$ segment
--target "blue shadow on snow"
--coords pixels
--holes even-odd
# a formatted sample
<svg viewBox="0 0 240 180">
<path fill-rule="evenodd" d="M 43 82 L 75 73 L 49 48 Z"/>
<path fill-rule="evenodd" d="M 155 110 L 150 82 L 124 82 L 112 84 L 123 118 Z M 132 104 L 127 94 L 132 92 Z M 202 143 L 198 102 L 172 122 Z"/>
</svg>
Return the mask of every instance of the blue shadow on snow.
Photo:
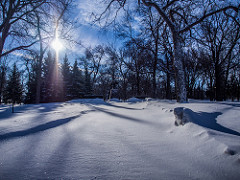
<svg viewBox="0 0 240 180">
<path fill-rule="evenodd" d="M 218 123 L 217 122 L 216 118 L 220 115 L 222 115 L 222 113 L 220 112 L 206 113 L 208 112 L 195 112 L 190 109 L 185 108 L 186 115 L 187 113 L 190 117 L 190 120 L 191 122 L 203 127 L 211 129 L 217 131 L 233 135 L 240 136 L 240 133 L 229 128 L 223 126 Z"/>
<path fill-rule="evenodd" d="M 17 137 L 21 137 L 26 136 L 40 132 L 60 126 L 70 122 L 71 121 L 79 117 L 83 114 L 86 114 L 88 111 L 83 111 L 78 115 L 66 118 L 60 119 L 53 121 L 48 122 L 44 124 L 39 125 L 28 129 L 12 132 L 11 132 L 4 134 L 0 135 L 0 141 L 9 139 Z M 89 111 L 94 111 L 95 110 L 91 110 Z"/>
</svg>

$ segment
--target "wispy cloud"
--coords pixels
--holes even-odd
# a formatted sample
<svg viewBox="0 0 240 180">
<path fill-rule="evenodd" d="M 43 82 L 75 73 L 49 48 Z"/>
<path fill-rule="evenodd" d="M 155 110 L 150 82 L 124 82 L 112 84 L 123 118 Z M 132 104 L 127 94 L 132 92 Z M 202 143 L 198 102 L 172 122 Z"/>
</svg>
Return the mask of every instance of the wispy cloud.
<svg viewBox="0 0 240 180">
<path fill-rule="evenodd" d="M 102 24 L 98 23 L 93 23 L 96 16 L 98 16 L 102 13 L 103 13 L 109 2 L 110 1 L 104 0 L 79 0 L 75 3 L 77 3 L 77 16 L 78 22 L 80 26 L 76 32 L 75 30 L 75 33 L 77 37 L 81 42 L 84 47 L 89 47 L 89 46 L 93 47 L 100 44 L 107 44 L 111 43 L 115 40 L 114 35 L 114 28 L 111 26 L 107 27 L 103 27 L 104 23 L 105 23 L 103 19 Z M 107 14 L 109 21 L 113 17 L 112 12 L 114 15 L 114 9 L 111 13 L 109 10 L 109 14 Z M 77 46 L 77 52 L 79 48 Z"/>
</svg>

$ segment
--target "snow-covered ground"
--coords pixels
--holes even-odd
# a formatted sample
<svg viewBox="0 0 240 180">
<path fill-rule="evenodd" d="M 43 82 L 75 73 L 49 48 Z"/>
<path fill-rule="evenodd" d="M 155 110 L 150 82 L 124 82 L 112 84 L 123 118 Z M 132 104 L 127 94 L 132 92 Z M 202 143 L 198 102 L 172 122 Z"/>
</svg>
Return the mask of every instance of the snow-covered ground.
<svg viewBox="0 0 240 180">
<path fill-rule="evenodd" d="M 131 99 L 127 102 L 112 101 L 107 103 L 99 99 L 92 100 L 76 100 L 64 103 L 54 103 L 34 105 L 24 105 L 16 107 L 14 115 L 11 112 L 11 108 L 7 106 L 0 106 L 0 179 L 102 179 L 202 179 L 223 179 L 240 180 L 240 103 L 226 102 L 215 103 L 204 101 L 192 101 L 184 104 L 168 101 L 159 101 L 155 100 L 143 101 L 135 99 Z M 174 108 L 183 107 L 190 122 L 182 126 L 175 126 Z"/>
</svg>

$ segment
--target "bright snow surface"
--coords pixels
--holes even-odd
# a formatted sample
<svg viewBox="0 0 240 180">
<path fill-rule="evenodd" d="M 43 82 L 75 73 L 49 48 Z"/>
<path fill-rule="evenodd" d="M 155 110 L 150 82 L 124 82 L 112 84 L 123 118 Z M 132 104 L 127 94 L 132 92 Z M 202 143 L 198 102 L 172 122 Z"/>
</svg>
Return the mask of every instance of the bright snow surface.
<svg viewBox="0 0 240 180">
<path fill-rule="evenodd" d="M 99 99 L 92 100 L 76 100 L 64 103 L 54 103 L 34 105 L 22 105 L 15 108 L 16 113 L 12 114 L 9 106 L 0 106 L 0 179 L 128 179 L 216 179 L 223 179 L 240 180 L 240 103 L 226 102 L 215 103 L 200 101 L 190 101 L 189 103 L 181 104 L 171 101 L 159 101 L 155 100 L 143 101 L 132 99 L 127 102 L 119 102 L 115 101 L 105 102 Z M 177 107 L 186 107 L 190 122 L 182 126 L 174 126 L 175 118 L 173 111 Z"/>
</svg>

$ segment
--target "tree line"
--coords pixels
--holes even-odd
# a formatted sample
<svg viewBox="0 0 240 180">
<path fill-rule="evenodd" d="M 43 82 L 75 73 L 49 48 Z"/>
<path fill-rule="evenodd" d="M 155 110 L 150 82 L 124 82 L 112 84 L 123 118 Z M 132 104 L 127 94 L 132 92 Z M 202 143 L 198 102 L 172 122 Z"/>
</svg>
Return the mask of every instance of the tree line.
<svg viewBox="0 0 240 180">
<path fill-rule="evenodd" d="M 170 51 L 158 58 L 156 64 L 152 46 L 145 44 L 144 39 L 138 38 L 127 41 L 124 46 L 119 49 L 109 46 L 99 45 L 93 48 L 87 48 L 84 55 L 73 62 L 69 60 L 66 54 L 60 64 L 56 60 L 55 53 L 49 51 L 43 61 L 42 66 L 40 93 L 40 103 L 47 102 L 65 101 L 73 99 L 98 97 L 107 100 L 111 97 L 125 100 L 131 97 L 135 97 L 142 98 L 149 97 L 165 99 L 176 99 L 175 78 L 174 67 Z M 216 69 L 218 65 L 212 58 L 206 51 L 197 49 L 191 49 L 185 52 L 184 71 L 186 79 L 187 98 L 218 100 L 225 100 L 230 99 L 239 101 L 240 97 L 240 63 L 234 58 L 223 63 L 221 58 L 221 76 L 216 75 Z M 15 63 L 12 68 L 1 66 L 1 92 L 2 102 L 7 103 L 36 103 L 37 61 L 30 59 L 24 59 L 25 64 L 24 71 L 19 71 Z M 215 85 L 217 80 L 221 82 L 221 95 L 217 94 Z M 232 48 L 231 42 L 225 43 Z M 226 46 L 223 51 L 230 51 Z"/>
<path fill-rule="evenodd" d="M 41 82 L 40 91 L 40 103 L 53 102 L 64 101 L 78 98 L 89 97 L 92 93 L 89 71 L 87 70 L 83 73 L 79 66 L 79 63 L 75 60 L 74 64 L 70 65 L 67 55 L 65 55 L 64 59 L 62 64 L 59 64 L 51 51 L 49 51 L 44 59 L 42 66 Z M 36 61 L 31 61 L 28 65 L 27 63 L 24 71 L 20 71 L 17 67 L 15 62 L 12 69 L 8 68 L 4 71 L 2 69 L 1 73 L 3 76 L 2 80 L 1 78 L 2 86 L 1 96 L 4 103 L 36 103 L 36 98 L 37 68 Z M 23 80 L 24 75 L 25 83 Z"/>
</svg>

